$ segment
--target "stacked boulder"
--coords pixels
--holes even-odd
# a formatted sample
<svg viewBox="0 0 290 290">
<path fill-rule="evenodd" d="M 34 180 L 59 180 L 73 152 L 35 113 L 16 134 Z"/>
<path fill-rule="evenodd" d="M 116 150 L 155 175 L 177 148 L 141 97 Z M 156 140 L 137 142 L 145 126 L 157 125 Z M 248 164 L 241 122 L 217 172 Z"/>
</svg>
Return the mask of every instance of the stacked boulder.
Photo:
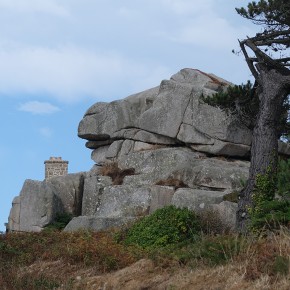
<svg viewBox="0 0 290 290">
<path fill-rule="evenodd" d="M 195 69 L 183 69 L 168 80 L 163 80 L 159 86 L 111 103 L 96 103 L 86 112 L 79 125 L 78 136 L 87 140 L 86 147 L 92 150 L 92 159 L 97 163 L 90 171 L 61 177 L 56 177 L 43 181 L 26 181 L 19 197 L 15 198 L 9 219 L 8 230 L 23 231 L 33 231 L 40 230 L 54 219 L 58 212 L 67 212 L 76 216 L 66 227 L 67 232 L 82 228 L 98 230 L 119 226 L 153 212 L 157 209 L 172 204 L 178 207 L 185 207 L 197 211 L 213 208 L 219 211 L 224 218 L 228 218 L 227 223 L 234 227 L 235 204 L 223 200 L 225 195 L 231 192 L 240 190 L 248 177 L 249 159 L 252 132 L 234 116 L 227 114 L 218 108 L 207 105 L 201 99 L 201 95 L 208 96 L 226 89 L 230 83 L 212 74 L 207 74 Z M 130 174 L 124 175 L 121 182 L 116 183 L 109 171 L 112 164 L 122 173 L 129 169 Z M 280 149 L 289 156 L 289 148 L 284 145 Z"/>
</svg>

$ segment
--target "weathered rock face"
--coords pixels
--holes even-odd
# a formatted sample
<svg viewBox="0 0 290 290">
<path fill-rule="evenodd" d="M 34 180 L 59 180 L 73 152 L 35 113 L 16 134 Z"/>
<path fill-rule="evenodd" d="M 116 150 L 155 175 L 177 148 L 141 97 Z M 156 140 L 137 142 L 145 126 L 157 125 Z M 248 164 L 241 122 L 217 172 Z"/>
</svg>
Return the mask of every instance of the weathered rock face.
<svg viewBox="0 0 290 290">
<path fill-rule="evenodd" d="M 11 231 L 23 231 L 27 232 L 34 231 L 40 231 L 47 225 L 53 221 L 57 213 L 70 213 L 74 215 L 81 215 L 81 205 L 82 201 L 84 173 L 80 173 L 78 174 L 71 174 L 60 177 L 55 177 L 42 181 L 26 180 L 21 191 L 19 196 L 14 199 L 10 213 L 8 224 L 8 229 Z"/>
<path fill-rule="evenodd" d="M 233 116 L 229 116 L 219 109 L 203 103 L 200 98 L 202 94 L 209 95 L 226 88 L 230 83 L 215 76 L 191 69 L 183 69 L 168 80 L 162 81 L 160 86 L 112 103 L 98 103 L 92 106 L 86 113 L 79 126 L 78 133 L 80 137 L 88 140 L 87 147 L 95 150 L 92 155 L 93 160 L 102 161 L 140 150 L 145 146 L 156 144 L 164 145 L 183 145 L 202 152 L 219 155 L 236 156 L 248 156 L 251 142 L 251 131 L 238 122 Z"/>
<path fill-rule="evenodd" d="M 223 196 L 228 193 L 240 189 L 248 177 L 249 161 L 245 161 L 249 155 L 251 140 L 251 131 L 238 122 L 233 116 L 229 116 L 219 109 L 203 103 L 200 98 L 201 94 L 208 95 L 225 89 L 230 83 L 215 76 L 191 69 L 184 69 L 167 80 L 161 82 L 160 86 L 148 90 L 111 103 L 96 103 L 86 113 L 79 125 L 78 136 L 87 140 L 86 147 L 92 150 L 92 158 L 95 162 L 107 164 L 111 162 L 117 162 L 120 171 L 133 167 L 135 174 L 125 176 L 122 184 L 116 186 L 111 177 L 100 175 L 100 167 L 95 166 L 88 172 L 52 178 L 43 182 L 27 180 L 19 196 L 14 199 L 9 219 L 9 231 L 38 231 L 54 220 L 56 213 L 63 212 L 72 213 L 75 217 L 64 230 L 71 231 L 83 228 L 98 230 L 119 226 L 153 212 L 157 209 L 172 204 L 178 207 L 186 207 L 192 210 L 199 211 L 206 209 L 214 209 L 225 219 L 225 223 L 234 228 L 236 205 L 228 202 L 223 202 Z M 289 147 L 280 143 L 280 152 L 290 155 Z"/>
</svg>

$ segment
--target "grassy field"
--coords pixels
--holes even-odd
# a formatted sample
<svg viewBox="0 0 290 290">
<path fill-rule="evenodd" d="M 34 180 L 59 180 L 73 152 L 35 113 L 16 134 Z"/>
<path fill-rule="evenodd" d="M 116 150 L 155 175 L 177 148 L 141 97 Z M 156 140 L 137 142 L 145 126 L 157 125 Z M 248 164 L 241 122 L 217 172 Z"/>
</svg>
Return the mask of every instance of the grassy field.
<svg viewBox="0 0 290 290">
<path fill-rule="evenodd" d="M 222 289 L 290 289 L 289 259 L 290 255 L 290 230 L 282 229 L 276 232 L 253 237 L 243 237 L 232 234 L 201 234 L 196 240 L 184 243 L 172 244 L 164 247 L 144 249 L 137 246 L 125 245 L 123 241 L 123 231 L 100 232 L 96 233 L 85 231 L 70 233 L 58 231 L 44 231 L 40 233 L 13 233 L 0 236 L 0 289 L 92 289 Z"/>
</svg>

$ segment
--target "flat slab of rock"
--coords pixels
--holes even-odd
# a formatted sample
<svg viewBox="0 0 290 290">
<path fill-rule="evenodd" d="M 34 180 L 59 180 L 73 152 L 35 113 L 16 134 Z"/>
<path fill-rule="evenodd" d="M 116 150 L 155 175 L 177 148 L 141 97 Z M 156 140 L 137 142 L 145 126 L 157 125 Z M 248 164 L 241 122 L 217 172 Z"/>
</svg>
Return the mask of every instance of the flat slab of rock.
<svg viewBox="0 0 290 290">
<path fill-rule="evenodd" d="M 132 217 L 116 218 L 110 217 L 106 217 L 86 216 L 80 216 L 72 219 L 65 228 L 64 231 L 67 232 L 71 232 L 81 230 L 86 230 L 99 231 L 118 227 L 126 225 L 126 224 L 131 222 L 136 218 Z"/>
<path fill-rule="evenodd" d="M 188 208 L 189 210 L 196 211 L 200 211 L 209 208 L 210 205 L 216 204 L 222 202 L 224 194 L 224 192 L 214 191 L 210 191 L 194 189 L 181 188 L 176 191 L 172 199 L 172 204 L 177 207 L 182 208 Z"/>
<path fill-rule="evenodd" d="M 153 212 L 157 209 L 171 204 L 171 200 L 175 191 L 174 188 L 165 186 L 152 186 L 138 187 L 127 185 L 121 185 L 117 186 L 108 186 L 104 188 L 100 202 L 94 216 L 103 217 L 112 217 L 116 218 L 131 217 L 139 217 L 147 215 Z"/>
<path fill-rule="evenodd" d="M 191 150 L 188 148 L 179 147 L 177 148 L 165 148 L 148 151 L 136 152 L 127 155 L 119 157 L 119 166 L 122 168 L 135 168 L 136 175 L 125 176 L 123 184 L 128 185 L 141 186 L 154 184 L 159 181 L 174 178 L 182 181 L 190 188 L 204 187 L 210 190 L 236 190 L 241 188 L 243 183 L 248 178 L 249 162 L 243 161 L 228 160 L 224 158 L 208 158 L 205 154 Z"/>
</svg>

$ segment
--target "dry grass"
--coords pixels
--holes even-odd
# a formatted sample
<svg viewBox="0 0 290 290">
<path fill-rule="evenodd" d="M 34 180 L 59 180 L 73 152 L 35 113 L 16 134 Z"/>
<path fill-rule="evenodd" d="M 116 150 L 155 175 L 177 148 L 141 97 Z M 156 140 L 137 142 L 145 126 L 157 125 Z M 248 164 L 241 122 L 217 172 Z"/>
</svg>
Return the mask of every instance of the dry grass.
<svg viewBox="0 0 290 290">
<path fill-rule="evenodd" d="M 116 243 L 111 233 L 96 233 L 86 232 L 68 233 L 56 232 L 51 232 L 12 234 L 6 235 L 0 239 L 0 247 L 1 251 L 0 260 L 0 289 L 5 289 L 9 290 L 18 289 L 53 289 L 57 285 L 69 282 L 70 272 L 74 272 L 81 269 L 93 269 L 95 274 L 99 274 L 123 268 L 137 261 L 138 253 L 128 248 Z M 49 266 L 51 271 L 46 271 L 46 265 L 54 265 L 60 264 L 65 267 L 59 272 L 56 267 Z M 31 270 L 36 266 L 33 265 L 37 265 L 36 272 Z"/>
<path fill-rule="evenodd" d="M 10 234 L 0 237 L 0 289 L 6 290 L 23 289 L 39 290 L 44 289 L 156 289 L 206 289 L 210 290 L 225 289 L 237 290 L 241 289 L 286 290 L 290 289 L 290 274 L 289 270 L 290 248 L 290 236 L 289 229 L 283 229 L 278 232 L 258 237 L 243 237 L 235 235 L 205 235 L 195 243 L 184 246 L 165 250 L 158 250 L 153 253 L 148 253 L 132 247 L 126 247 L 116 242 L 112 234 L 108 232 L 98 233 L 85 232 L 69 233 L 57 232 L 43 233 Z"/>
<path fill-rule="evenodd" d="M 100 175 L 112 177 L 113 185 L 119 185 L 123 184 L 124 177 L 130 175 L 134 175 L 135 173 L 135 169 L 133 168 L 124 169 L 120 169 L 117 162 L 114 162 L 110 163 L 106 163 L 100 168 L 99 173 Z"/>
<path fill-rule="evenodd" d="M 161 180 L 158 181 L 154 184 L 157 185 L 166 186 L 170 186 L 174 187 L 175 190 L 179 188 L 188 188 L 188 185 L 186 184 L 181 180 L 174 178 L 167 178 L 169 179 Z"/>
</svg>

